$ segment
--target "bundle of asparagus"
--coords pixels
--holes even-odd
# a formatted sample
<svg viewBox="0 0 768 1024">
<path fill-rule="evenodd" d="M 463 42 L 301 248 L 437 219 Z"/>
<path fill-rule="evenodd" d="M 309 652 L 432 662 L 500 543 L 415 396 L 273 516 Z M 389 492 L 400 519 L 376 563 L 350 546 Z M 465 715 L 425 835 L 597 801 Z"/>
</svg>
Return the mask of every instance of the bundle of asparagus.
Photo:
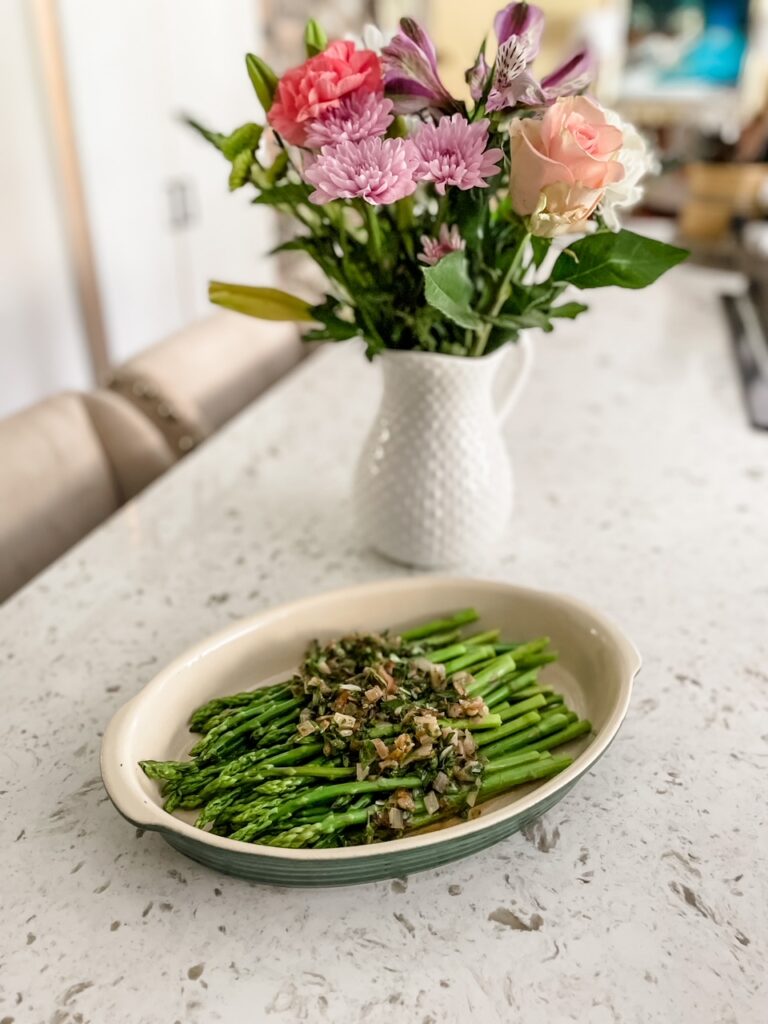
<svg viewBox="0 0 768 1024">
<path fill-rule="evenodd" d="M 590 731 L 591 725 L 568 709 L 562 697 L 538 681 L 539 668 L 556 659 L 546 636 L 526 643 L 500 642 L 500 630 L 462 635 L 478 617 L 476 610 L 467 609 L 396 635 L 387 633 L 344 637 L 323 646 L 313 642 L 298 673 L 292 679 L 267 687 L 211 700 L 193 713 L 189 730 L 201 735 L 188 761 L 141 761 L 146 776 L 161 781 L 165 810 L 199 809 L 196 826 L 233 839 L 291 848 L 354 845 L 401 837 L 457 815 L 469 815 L 475 805 L 521 784 L 553 776 L 572 763 L 570 757 L 552 756 L 551 751 Z"/>
</svg>

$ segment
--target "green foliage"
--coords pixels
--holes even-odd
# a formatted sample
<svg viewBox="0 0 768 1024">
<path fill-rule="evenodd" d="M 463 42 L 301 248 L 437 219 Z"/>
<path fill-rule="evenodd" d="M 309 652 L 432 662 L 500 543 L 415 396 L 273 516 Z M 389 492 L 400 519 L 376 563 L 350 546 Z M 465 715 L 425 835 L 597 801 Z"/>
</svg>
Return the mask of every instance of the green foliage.
<svg viewBox="0 0 768 1024">
<path fill-rule="evenodd" d="M 465 328 L 476 329 L 482 325 L 481 317 L 471 307 L 474 290 L 469 277 L 467 258 L 465 252 L 452 252 L 439 261 L 435 266 L 423 268 L 425 283 L 425 297 L 428 303 L 455 323 Z"/>
<path fill-rule="evenodd" d="M 264 130 L 263 126 L 253 123 L 248 123 L 237 128 L 228 135 L 211 131 L 189 117 L 185 122 L 222 153 L 231 164 L 229 183 L 230 190 L 235 190 L 246 184 L 250 179 L 251 167 L 256 161 L 256 152 Z"/>
<path fill-rule="evenodd" d="M 307 332 L 304 336 L 305 341 L 320 341 L 324 340 L 343 341 L 360 336 L 360 330 L 354 319 L 344 319 L 338 314 L 346 309 L 332 296 L 326 296 L 323 303 L 311 308 L 313 318 L 324 326 Z"/>
<path fill-rule="evenodd" d="M 209 283 L 209 300 L 215 304 L 260 319 L 280 321 L 313 322 L 315 318 L 311 306 L 306 302 L 279 289 L 260 287 L 253 287 L 213 281 Z"/>
<path fill-rule="evenodd" d="M 688 251 L 625 230 L 616 233 L 602 232 L 587 236 L 569 246 L 558 258 L 552 271 L 552 279 L 559 282 L 566 282 L 582 289 L 616 286 L 634 289 L 644 288 L 654 282 L 666 271 L 683 261 L 688 255 Z"/>
<path fill-rule="evenodd" d="M 534 236 L 530 239 L 533 253 L 534 264 L 536 268 L 540 268 L 550 249 L 552 240 L 548 238 Z"/>
<path fill-rule="evenodd" d="M 265 188 L 253 199 L 253 203 L 259 205 L 286 206 L 291 207 L 308 201 L 308 197 L 312 191 L 311 187 L 303 184 L 295 183 L 287 183 L 271 188 Z"/>
<path fill-rule="evenodd" d="M 588 310 L 588 306 L 582 303 L 576 302 L 568 302 L 561 305 L 550 308 L 549 315 L 552 318 L 559 318 L 574 319 L 584 312 Z"/>
<path fill-rule="evenodd" d="M 186 123 L 195 130 L 220 151 L 228 160 L 232 161 L 244 151 L 252 152 L 258 147 L 263 131 L 263 126 L 253 123 L 247 123 L 237 128 L 227 135 L 209 130 L 191 118 L 187 118 Z"/>
<path fill-rule="evenodd" d="M 280 150 L 271 165 L 265 168 L 258 163 L 253 163 L 250 170 L 252 183 L 262 191 L 268 191 L 274 188 L 275 184 L 284 177 L 289 167 L 290 161 L 286 151 Z"/>
<path fill-rule="evenodd" d="M 312 57 L 324 51 L 328 44 L 328 38 L 324 31 L 314 19 L 310 19 L 307 23 L 305 30 L 304 37 L 306 53 L 308 58 Z"/>
<path fill-rule="evenodd" d="M 530 221 L 515 212 L 509 190 L 508 140 L 505 120 L 491 113 L 488 147 L 504 149 L 508 157 L 487 187 L 464 190 L 453 187 L 440 196 L 432 185 L 421 184 L 416 193 L 390 206 L 371 206 L 359 198 L 315 205 L 309 199 L 313 189 L 302 180 L 307 155 L 277 139 L 279 150 L 268 147 L 271 163 L 264 165 L 258 157 L 263 127 L 249 122 L 226 136 L 189 121 L 230 163 L 230 188 L 254 186 L 254 203 L 292 215 L 300 225 L 298 234 L 273 252 L 301 252 L 318 266 L 328 282 L 328 295 L 316 307 L 277 290 L 212 283 L 211 301 L 253 316 L 311 323 L 306 339 L 336 341 L 362 337 L 369 358 L 385 348 L 477 356 L 492 351 L 527 329 L 551 332 L 558 320 L 578 317 L 587 307 L 562 295 L 571 286 L 583 289 L 612 285 L 643 288 L 687 255 L 683 250 L 626 231 L 610 233 L 595 215 L 598 230 L 566 247 L 549 271 L 552 239 L 530 236 Z M 272 68 L 251 53 L 245 61 L 251 83 L 265 112 L 271 109 L 279 81 Z M 463 246 L 429 267 L 422 262 L 423 238 L 438 239 L 441 228 L 458 230 Z M 327 37 L 316 21 L 308 21 L 303 41 L 310 59 L 327 48 Z M 398 116 L 387 133 L 391 137 L 406 137 L 413 131 L 412 123 Z M 471 119 L 487 116 L 483 98 L 468 109 L 463 103 L 456 106 Z"/>
<path fill-rule="evenodd" d="M 274 71 L 260 58 L 250 53 L 246 55 L 246 68 L 251 82 L 263 109 L 267 114 L 271 108 L 278 83 L 278 78 Z"/>
</svg>

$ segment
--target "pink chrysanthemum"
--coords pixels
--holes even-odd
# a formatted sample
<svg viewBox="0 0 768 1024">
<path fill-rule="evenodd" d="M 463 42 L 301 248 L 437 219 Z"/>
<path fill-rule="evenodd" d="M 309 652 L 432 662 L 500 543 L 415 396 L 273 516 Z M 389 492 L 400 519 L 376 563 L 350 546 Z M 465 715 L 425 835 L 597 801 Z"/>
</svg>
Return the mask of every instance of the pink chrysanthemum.
<svg viewBox="0 0 768 1024">
<path fill-rule="evenodd" d="M 374 93 L 361 92 L 348 93 L 340 102 L 339 106 L 329 109 L 319 118 L 311 122 L 307 130 L 306 143 L 310 148 L 320 149 L 324 146 L 335 146 L 345 141 L 356 142 L 384 135 L 394 119 L 392 101 Z"/>
<path fill-rule="evenodd" d="M 485 119 L 472 123 L 460 114 L 442 117 L 437 124 L 426 123 L 412 139 L 420 159 L 416 174 L 418 180 L 434 182 L 437 192 L 444 195 L 447 186 L 455 186 L 462 190 L 478 187 L 487 187 L 487 180 L 498 172 L 498 163 L 503 157 L 503 152 L 500 148 L 487 149 L 489 121 Z"/>
<path fill-rule="evenodd" d="M 438 239 L 425 235 L 421 236 L 422 252 L 417 259 L 428 265 L 433 266 L 450 253 L 465 249 L 465 242 L 460 235 L 459 228 L 455 225 L 450 228 L 444 223 L 440 229 Z"/>
<path fill-rule="evenodd" d="M 308 162 L 304 171 L 304 178 L 317 189 L 309 197 L 315 204 L 324 204 L 336 199 L 362 198 L 371 205 L 389 205 L 413 193 L 418 185 L 414 175 L 419 162 L 419 157 L 410 141 L 398 138 L 374 138 L 355 143 L 346 141 L 336 146 L 325 146 L 317 157 Z"/>
</svg>

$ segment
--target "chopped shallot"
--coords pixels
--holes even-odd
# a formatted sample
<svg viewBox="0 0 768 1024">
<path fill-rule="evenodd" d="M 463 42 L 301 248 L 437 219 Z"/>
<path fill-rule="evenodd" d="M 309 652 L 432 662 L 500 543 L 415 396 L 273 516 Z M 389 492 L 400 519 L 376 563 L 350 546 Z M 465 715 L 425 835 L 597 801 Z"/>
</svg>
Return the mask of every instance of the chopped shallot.
<svg viewBox="0 0 768 1024">
<path fill-rule="evenodd" d="M 434 814 L 439 810 L 440 806 L 439 799 L 436 793 L 431 790 L 424 795 L 424 804 L 428 814 Z"/>
<path fill-rule="evenodd" d="M 389 807 L 389 821 L 390 827 L 396 830 L 402 830 L 404 827 L 404 817 L 402 811 L 397 807 Z"/>
<path fill-rule="evenodd" d="M 377 737 L 373 739 L 373 744 L 376 751 L 379 757 L 386 758 L 389 754 L 389 747 L 379 738 Z"/>
<path fill-rule="evenodd" d="M 450 781 L 447 775 L 442 771 L 437 773 L 433 781 L 433 786 L 434 790 L 441 794 L 444 793 L 448 786 Z"/>
</svg>

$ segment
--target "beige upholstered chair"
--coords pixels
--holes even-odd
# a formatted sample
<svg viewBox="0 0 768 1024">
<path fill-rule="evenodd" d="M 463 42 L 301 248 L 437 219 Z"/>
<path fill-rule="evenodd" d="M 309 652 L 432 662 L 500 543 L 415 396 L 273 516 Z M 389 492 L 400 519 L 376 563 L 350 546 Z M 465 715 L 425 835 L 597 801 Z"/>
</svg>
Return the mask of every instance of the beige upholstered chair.
<svg viewBox="0 0 768 1024">
<path fill-rule="evenodd" d="M 236 313 L 222 310 L 177 332 L 131 359 L 114 372 L 110 387 L 133 403 L 162 431 L 177 454 L 181 455 L 206 438 L 292 368 L 306 352 L 295 325 L 258 321 Z"/>
<path fill-rule="evenodd" d="M 101 391 L 86 395 L 67 393 L 57 395 L 0 422 L 0 598 L 1 602 L 174 463 L 174 456 L 164 438 L 134 407 L 111 392 Z"/>
</svg>

